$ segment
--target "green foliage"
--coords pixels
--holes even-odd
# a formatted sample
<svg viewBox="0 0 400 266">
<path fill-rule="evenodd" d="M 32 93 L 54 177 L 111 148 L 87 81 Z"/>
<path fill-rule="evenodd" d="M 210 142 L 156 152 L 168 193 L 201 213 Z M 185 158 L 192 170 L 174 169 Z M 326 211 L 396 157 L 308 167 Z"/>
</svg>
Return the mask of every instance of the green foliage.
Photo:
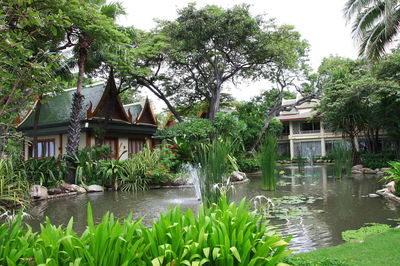
<svg viewBox="0 0 400 266">
<path fill-rule="evenodd" d="M 372 153 L 366 152 L 361 154 L 361 159 L 363 166 L 369 168 L 373 169 L 380 168 L 384 168 L 389 166 L 389 161 L 391 161 L 395 159 L 395 152 L 391 151 L 385 151 L 383 152 L 376 153 Z"/>
<path fill-rule="evenodd" d="M 38 159 L 31 158 L 25 161 L 13 160 L 16 165 L 16 169 L 26 176 L 26 178 L 29 184 L 39 184 L 48 187 L 52 187 L 57 186 L 61 183 L 64 178 L 66 170 L 65 165 L 63 161 L 54 157 Z"/>
<path fill-rule="evenodd" d="M 103 186 L 104 185 L 109 185 L 111 184 L 115 190 L 118 190 L 118 182 L 121 178 L 121 177 L 125 175 L 125 170 L 123 167 L 123 161 L 117 160 L 102 160 L 98 162 L 99 169 L 99 174 L 101 177 Z"/>
<path fill-rule="evenodd" d="M 260 160 L 262 175 L 262 189 L 266 190 L 270 190 L 272 191 L 276 190 L 276 167 L 277 145 L 277 138 L 271 135 L 267 135 L 264 140 L 264 142 L 262 145 L 260 156 Z"/>
<path fill-rule="evenodd" d="M 201 206 L 196 217 L 190 209 L 186 212 L 181 211 L 179 207 L 171 208 L 149 227 L 142 226 L 141 220 L 134 221 L 132 213 L 122 220 L 116 220 L 112 214 L 108 213 L 104 215 L 100 223 L 95 226 L 90 205 L 88 207 L 88 227 L 80 237 L 73 231 L 73 218 L 65 228 L 53 226 L 48 218 L 38 234 L 23 225 L 20 216 L 9 226 L 6 222 L 0 226 L 0 264 L 14 265 L 19 264 L 78 265 L 198 265 L 206 263 L 213 265 L 276 265 L 290 253 L 287 249 L 289 238 L 283 240 L 263 218 L 260 214 L 250 211 L 250 205 L 243 200 L 237 205 L 233 203 L 229 204 L 226 198 L 221 198 L 217 204 L 213 204 L 208 208 Z"/>
<path fill-rule="evenodd" d="M 261 165 L 260 164 L 260 160 L 258 157 L 251 154 L 247 155 L 242 155 L 242 156 L 237 158 L 237 162 L 239 170 L 239 171 L 247 173 L 252 173 L 257 171 L 260 170 Z"/>
<path fill-rule="evenodd" d="M 342 141 L 340 142 L 336 142 L 333 147 L 334 151 L 335 168 L 336 172 L 336 177 L 338 178 L 342 178 L 343 176 L 344 171 L 348 177 L 351 175 L 352 161 L 352 152 L 348 142 Z"/>
<path fill-rule="evenodd" d="M 360 242 L 364 241 L 367 237 L 387 231 L 390 229 L 390 226 L 385 224 L 373 223 L 367 223 L 366 226 L 356 230 L 349 230 L 342 232 L 342 239 L 348 242 L 353 241 Z"/>
<path fill-rule="evenodd" d="M 26 196 L 28 188 L 28 184 L 26 181 L 26 176 L 22 173 L 16 170 L 11 159 L 0 159 L 0 212 L 3 212 L 10 208 L 20 205 L 23 207 L 26 207 L 28 203 L 26 200 Z"/>
<path fill-rule="evenodd" d="M 198 173 L 199 175 L 200 187 L 203 203 L 207 204 L 218 202 L 221 193 L 216 188 L 217 186 L 226 184 L 229 181 L 227 177 L 232 169 L 237 169 L 236 159 L 232 155 L 236 147 L 235 143 L 229 139 L 224 140 L 220 138 L 214 140 L 209 144 L 200 144 L 197 148 L 195 163 L 200 166 Z"/>
<path fill-rule="evenodd" d="M 395 183 L 395 194 L 398 196 L 400 196 L 400 185 L 399 187 L 400 181 L 400 161 L 394 162 L 396 161 L 391 161 L 393 162 L 389 162 L 390 168 L 384 172 L 388 174 L 382 178 L 387 182 L 394 181 Z"/>
</svg>

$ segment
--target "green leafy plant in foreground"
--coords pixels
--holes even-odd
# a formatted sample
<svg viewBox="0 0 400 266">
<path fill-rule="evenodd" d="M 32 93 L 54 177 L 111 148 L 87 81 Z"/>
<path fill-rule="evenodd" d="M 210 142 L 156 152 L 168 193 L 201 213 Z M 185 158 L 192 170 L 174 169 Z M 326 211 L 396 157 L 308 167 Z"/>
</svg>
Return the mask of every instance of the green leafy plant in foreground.
<svg viewBox="0 0 400 266">
<path fill-rule="evenodd" d="M 196 216 L 190 209 L 186 212 L 181 211 L 179 207 L 171 208 L 149 227 L 143 226 L 141 220 L 134 221 L 132 213 L 122 220 L 116 220 L 113 215 L 109 213 L 105 214 L 99 224 L 95 225 L 90 204 L 88 208 L 88 227 L 80 237 L 73 231 L 73 218 L 68 224 L 65 229 L 52 225 L 48 218 L 41 228 L 41 233 L 33 233 L 29 227 L 23 225 L 20 215 L 12 224 L 3 223 L 0 227 L 0 265 L 37 265 L 41 264 L 52 265 L 200 265 L 204 264 L 215 265 L 275 265 L 291 252 L 287 250 L 289 238 L 284 240 L 258 213 L 250 211 L 250 206 L 244 199 L 238 204 L 228 202 L 225 196 L 216 204 L 211 204 L 209 208 L 202 205 Z"/>
<path fill-rule="evenodd" d="M 276 190 L 276 167 L 277 145 L 277 138 L 271 135 L 267 135 L 264 140 L 264 142 L 261 149 L 260 160 L 262 175 L 262 189 L 272 191 Z"/>
</svg>

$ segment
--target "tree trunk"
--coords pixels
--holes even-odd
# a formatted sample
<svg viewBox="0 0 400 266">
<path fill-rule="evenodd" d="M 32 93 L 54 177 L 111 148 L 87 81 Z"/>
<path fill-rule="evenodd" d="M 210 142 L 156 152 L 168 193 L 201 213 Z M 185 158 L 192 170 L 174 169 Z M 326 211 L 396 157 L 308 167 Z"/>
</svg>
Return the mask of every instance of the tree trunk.
<svg viewBox="0 0 400 266">
<path fill-rule="evenodd" d="M 219 84 L 217 84 L 216 88 L 213 90 L 210 101 L 210 104 L 207 117 L 211 120 L 214 120 L 217 112 L 218 112 L 220 103 L 221 91 L 221 85 Z"/>
<path fill-rule="evenodd" d="M 36 110 L 34 118 L 33 133 L 32 149 L 33 153 L 33 158 L 38 159 L 38 136 L 37 132 L 40 116 L 41 109 L 42 105 L 42 96 L 39 96 L 36 108 Z"/>
<path fill-rule="evenodd" d="M 349 136 L 351 140 L 352 153 L 352 157 L 353 165 L 356 165 L 361 163 L 359 152 L 358 153 L 356 142 L 356 136 L 354 134 L 350 134 Z"/>
<path fill-rule="evenodd" d="M 85 39 L 81 39 L 79 43 L 80 47 L 79 56 L 78 66 L 79 70 L 77 84 L 77 89 L 73 96 L 73 100 L 71 109 L 71 113 L 67 144 L 66 151 L 67 151 L 67 155 L 71 156 L 78 151 L 80 136 L 81 129 L 80 124 L 80 117 L 82 110 L 84 97 L 81 92 L 82 87 L 83 83 L 85 60 L 86 61 L 88 51 L 89 43 Z M 75 173 L 76 167 L 71 160 L 68 160 L 68 168 L 67 175 L 65 179 L 66 183 L 73 183 L 75 179 Z"/>
</svg>

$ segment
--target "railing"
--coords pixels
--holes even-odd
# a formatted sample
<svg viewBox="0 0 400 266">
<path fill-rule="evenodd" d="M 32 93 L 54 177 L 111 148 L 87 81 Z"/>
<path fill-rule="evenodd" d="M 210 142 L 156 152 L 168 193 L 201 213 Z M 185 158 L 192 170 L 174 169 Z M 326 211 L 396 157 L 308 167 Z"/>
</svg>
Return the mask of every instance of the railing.
<svg viewBox="0 0 400 266">
<path fill-rule="evenodd" d="M 317 134 L 321 132 L 320 130 L 301 130 L 300 132 L 296 132 L 293 134 Z"/>
</svg>

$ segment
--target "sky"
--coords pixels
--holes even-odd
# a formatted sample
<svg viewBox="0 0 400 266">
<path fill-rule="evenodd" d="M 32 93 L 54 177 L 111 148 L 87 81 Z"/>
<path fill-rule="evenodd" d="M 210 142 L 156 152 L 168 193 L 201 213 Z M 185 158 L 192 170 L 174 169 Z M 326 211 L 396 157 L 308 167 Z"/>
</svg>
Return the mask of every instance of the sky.
<svg viewBox="0 0 400 266">
<path fill-rule="evenodd" d="M 355 42 L 351 38 L 350 26 L 345 23 L 342 10 L 346 0 L 230 0 L 196 0 L 198 8 L 212 4 L 227 8 L 244 3 L 250 5 L 250 9 L 253 15 L 263 14 L 267 18 L 275 18 L 278 24 L 286 24 L 293 25 L 295 28 L 310 45 L 310 64 L 316 71 L 323 58 L 332 55 L 338 55 L 344 57 L 353 58 L 357 58 L 357 50 Z M 118 19 L 118 23 L 127 26 L 132 26 L 144 30 L 151 30 L 156 24 L 155 19 L 172 20 L 177 17 L 176 11 L 181 8 L 185 7 L 189 3 L 195 1 L 181 0 L 143 0 L 139 1 L 129 0 L 120 0 L 127 11 L 127 15 L 122 16 Z M 229 90 L 237 100 L 248 100 L 252 97 L 259 94 L 263 90 L 268 90 L 272 85 L 265 81 L 249 82 L 240 84 L 235 87 L 231 85 Z M 149 94 L 150 99 L 155 99 Z"/>
</svg>

